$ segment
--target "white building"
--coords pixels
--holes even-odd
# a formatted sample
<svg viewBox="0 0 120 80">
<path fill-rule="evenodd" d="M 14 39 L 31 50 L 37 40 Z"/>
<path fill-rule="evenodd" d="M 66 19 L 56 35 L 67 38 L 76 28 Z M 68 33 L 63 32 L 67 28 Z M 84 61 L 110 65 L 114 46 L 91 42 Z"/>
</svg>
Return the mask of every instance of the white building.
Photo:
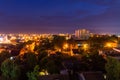
<svg viewBox="0 0 120 80">
<path fill-rule="evenodd" d="M 75 36 L 77 39 L 84 40 L 88 39 L 90 36 L 90 31 L 85 29 L 78 29 L 80 30 L 75 30 Z"/>
<path fill-rule="evenodd" d="M 0 43 L 4 44 L 8 44 L 11 43 L 10 40 L 9 41 L 7 36 L 0 36 Z"/>
</svg>

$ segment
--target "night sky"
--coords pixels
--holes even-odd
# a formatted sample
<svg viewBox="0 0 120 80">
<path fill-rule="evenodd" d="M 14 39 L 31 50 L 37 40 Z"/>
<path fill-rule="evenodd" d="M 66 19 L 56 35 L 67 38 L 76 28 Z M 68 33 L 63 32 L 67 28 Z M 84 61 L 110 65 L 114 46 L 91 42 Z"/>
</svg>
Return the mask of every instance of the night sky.
<svg viewBox="0 0 120 80">
<path fill-rule="evenodd" d="M 88 29 L 93 32 L 100 33 L 120 33 L 120 0 L 0 0 L 0 33 L 43 33 L 74 33 L 74 30 L 79 29 L 85 28 Z"/>
</svg>

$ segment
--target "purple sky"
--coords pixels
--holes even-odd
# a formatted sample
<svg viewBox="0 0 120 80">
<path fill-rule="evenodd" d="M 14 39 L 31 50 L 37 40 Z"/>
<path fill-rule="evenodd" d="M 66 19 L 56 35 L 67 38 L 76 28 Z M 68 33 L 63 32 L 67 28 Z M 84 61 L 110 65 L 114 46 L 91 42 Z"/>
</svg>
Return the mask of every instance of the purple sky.
<svg viewBox="0 0 120 80">
<path fill-rule="evenodd" d="M 3 33 L 22 33 L 20 32 L 26 33 L 30 32 L 33 33 L 37 32 L 38 33 L 74 33 L 74 30 L 84 28 L 89 29 L 93 32 L 100 33 L 120 33 L 120 0 L 0 0 L 0 32 Z"/>
</svg>

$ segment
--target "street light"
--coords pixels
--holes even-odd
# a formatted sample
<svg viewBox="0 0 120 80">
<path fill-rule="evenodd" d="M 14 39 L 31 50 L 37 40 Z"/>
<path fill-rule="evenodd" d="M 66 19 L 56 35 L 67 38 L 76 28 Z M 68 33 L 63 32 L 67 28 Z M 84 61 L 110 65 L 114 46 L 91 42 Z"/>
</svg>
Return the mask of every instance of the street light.
<svg viewBox="0 0 120 80">
<path fill-rule="evenodd" d="M 14 58 L 15 57 L 10 57 L 10 60 L 13 60 Z"/>
<path fill-rule="evenodd" d="M 86 50 L 89 48 L 88 45 L 89 44 L 83 44 L 83 49 Z"/>
<path fill-rule="evenodd" d="M 107 42 L 105 46 L 105 47 L 112 48 L 117 47 L 117 43 L 109 42 Z"/>
<path fill-rule="evenodd" d="M 67 49 L 68 48 L 68 44 L 67 43 L 63 45 L 63 49 Z"/>
<path fill-rule="evenodd" d="M 111 48 L 112 46 L 112 44 L 111 43 L 107 43 L 106 46 L 107 47 Z"/>
</svg>

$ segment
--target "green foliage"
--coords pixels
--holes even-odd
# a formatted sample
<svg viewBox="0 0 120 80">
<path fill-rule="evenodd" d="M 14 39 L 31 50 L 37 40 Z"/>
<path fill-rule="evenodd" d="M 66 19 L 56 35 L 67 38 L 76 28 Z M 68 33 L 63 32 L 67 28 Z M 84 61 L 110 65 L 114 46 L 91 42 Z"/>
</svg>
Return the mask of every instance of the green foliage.
<svg viewBox="0 0 120 80">
<path fill-rule="evenodd" d="M 83 64 L 82 63 L 83 68 L 82 66 L 83 70 L 97 71 L 100 71 L 105 72 L 105 65 L 106 61 L 102 56 L 97 53 L 92 53 L 84 55 L 83 56 L 81 61 Z M 87 69 L 84 69 L 85 68 Z"/>
<path fill-rule="evenodd" d="M 49 61 L 49 57 L 45 57 L 40 60 L 42 61 L 39 61 L 40 70 L 45 69 L 46 69 L 46 66 L 48 65 L 46 65 Z"/>
<path fill-rule="evenodd" d="M 38 63 L 40 67 L 41 65 L 40 70 L 41 70 L 45 68 L 46 64 L 48 61 L 48 53 L 45 51 L 41 51 L 38 55 Z"/>
<path fill-rule="evenodd" d="M 48 71 L 48 73 L 53 74 L 59 73 L 62 67 L 62 63 L 63 59 L 67 58 L 63 56 L 58 55 L 60 56 L 56 55 L 51 55 L 53 56 L 47 56 L 41 59 L 40 63 L 40 67 L 41 69 L 39 70 L 43 70 L 43 69 Z"/>
<path fill-rule="evenodd" d="M 53 45 L 51 41 L 47 38 L 46 38 L 42 40 L 41 41 L 39 44 L 40 45 L 36 45 L 34 51 L 38 52 L 36 53 L 41 53 L 41 51 L 52 50 L 53 50 Z"/>
<path fill-rule="evenodd" d="M 52 43 L 54 44 L 54 48 L 55 47 L 62 49 L 64 44 L 66 41 L 65 37 L 64 36 L 60 36 L 54 35 L 53 38 Z"/>
<path fill-rule="evenodd" d="M 37 64 L 37 60 L 38 62 L 36 54 L 32 52 L 28 52 L 24 54 L 24 55 L 16 57 L 15 62 L 21 66 L 21 73 L 23 73 L 19 76 L 21 76 L 20 79 L 21 80 L 27 80 L 27 76 L 26 73 L 29 72 L 33 71 L 34 68 Z"/>
<path fill-rule="evenodd" d="M 45 51 L 41 51 L 38 55 L 38 59 L 40 62 L 43 58 L 48 56 L 48 53 Z"/>
<path fill-rule="evenodd" d="M 44 69 L 48 71 L 48 73 L 53 74 L 58 73 L 58 68 L 53 59 L 50 59 L 49 57 L 45 57 L 41 60 L 40 64 L 41 68 L 40 66 L 40 70 Z M 56 70 L 57 70 L 57 71 L 56 72 Z"/>
<path fill-rule="evenodd" d="M 39 76 L 39 67 L 40 66 L 36 65 L 33 72 L 29 72 L 27 73 L 28 79 L 29 80 L 38 80 Z"/>
<path fill-rule="evenodd" d="M 5 80 L 18 80 L 20 76 L 20 68 L 15 62 L 14 64 L 14 60 L 12 60 L 8 59 L 4 61 L 1 66 L 2 76 L 3 76 Z"/>
<path fill-rule="evenodd" d="M 120 80 L 120 62 L 117 60 L 113 58 L 109 57 L 108 57 L 106 66 L 107 76 L 107 80 Z"/>
<path fill-rule="evenodd" d="M 48 73 L 52 74 L 56 74 L 60 72 L 59 68 L 58 67 L 55 63 L 55 62 L 51 60 L 52 61 L 50 61 L 45 65 L 47 65 L 46 70 L 47 68 Z"/>
<path fill-rule="evenodd" d="M 6 51 L 2 51 L 0 54 L 0 67 L 2 63 L 2 62 L 7 59 L 10 58 L 11 54 L 10 53 Z M 0 69 L 0 73 L 1 75 L 1 71 Z"/>
<path fill-rule="evenodd" d="M 105 36 L 96 37 L 98 36 L 91 37 L 89 38 L 87 42 L 88 42 L 91 47 L 89 47 L 93 50 L 97 50 L 104 49 L 105 43 L 108 42 L 114 42 L 118 40 L 118 37 L 114 35 L 113 36 L 103 35 Z"/>
<path fill-rule="evenodd" d="M 11 56 L 9 52 L 5 51 L 4 51 L 0 53 L 0 66 L 2 62 L 7 59 L 11 57 L 9 56 Z"/>
<path fill-rule="evenodd" d="M 37 58 L 35 53 L 29 52 L 24 54 L 25 58 L 24 57 L 24 62 L 26 65 L 27 69 L 31 71 L 32 69 L 33 71 L 33 69 L 37 63 Z"/>
</svg>

